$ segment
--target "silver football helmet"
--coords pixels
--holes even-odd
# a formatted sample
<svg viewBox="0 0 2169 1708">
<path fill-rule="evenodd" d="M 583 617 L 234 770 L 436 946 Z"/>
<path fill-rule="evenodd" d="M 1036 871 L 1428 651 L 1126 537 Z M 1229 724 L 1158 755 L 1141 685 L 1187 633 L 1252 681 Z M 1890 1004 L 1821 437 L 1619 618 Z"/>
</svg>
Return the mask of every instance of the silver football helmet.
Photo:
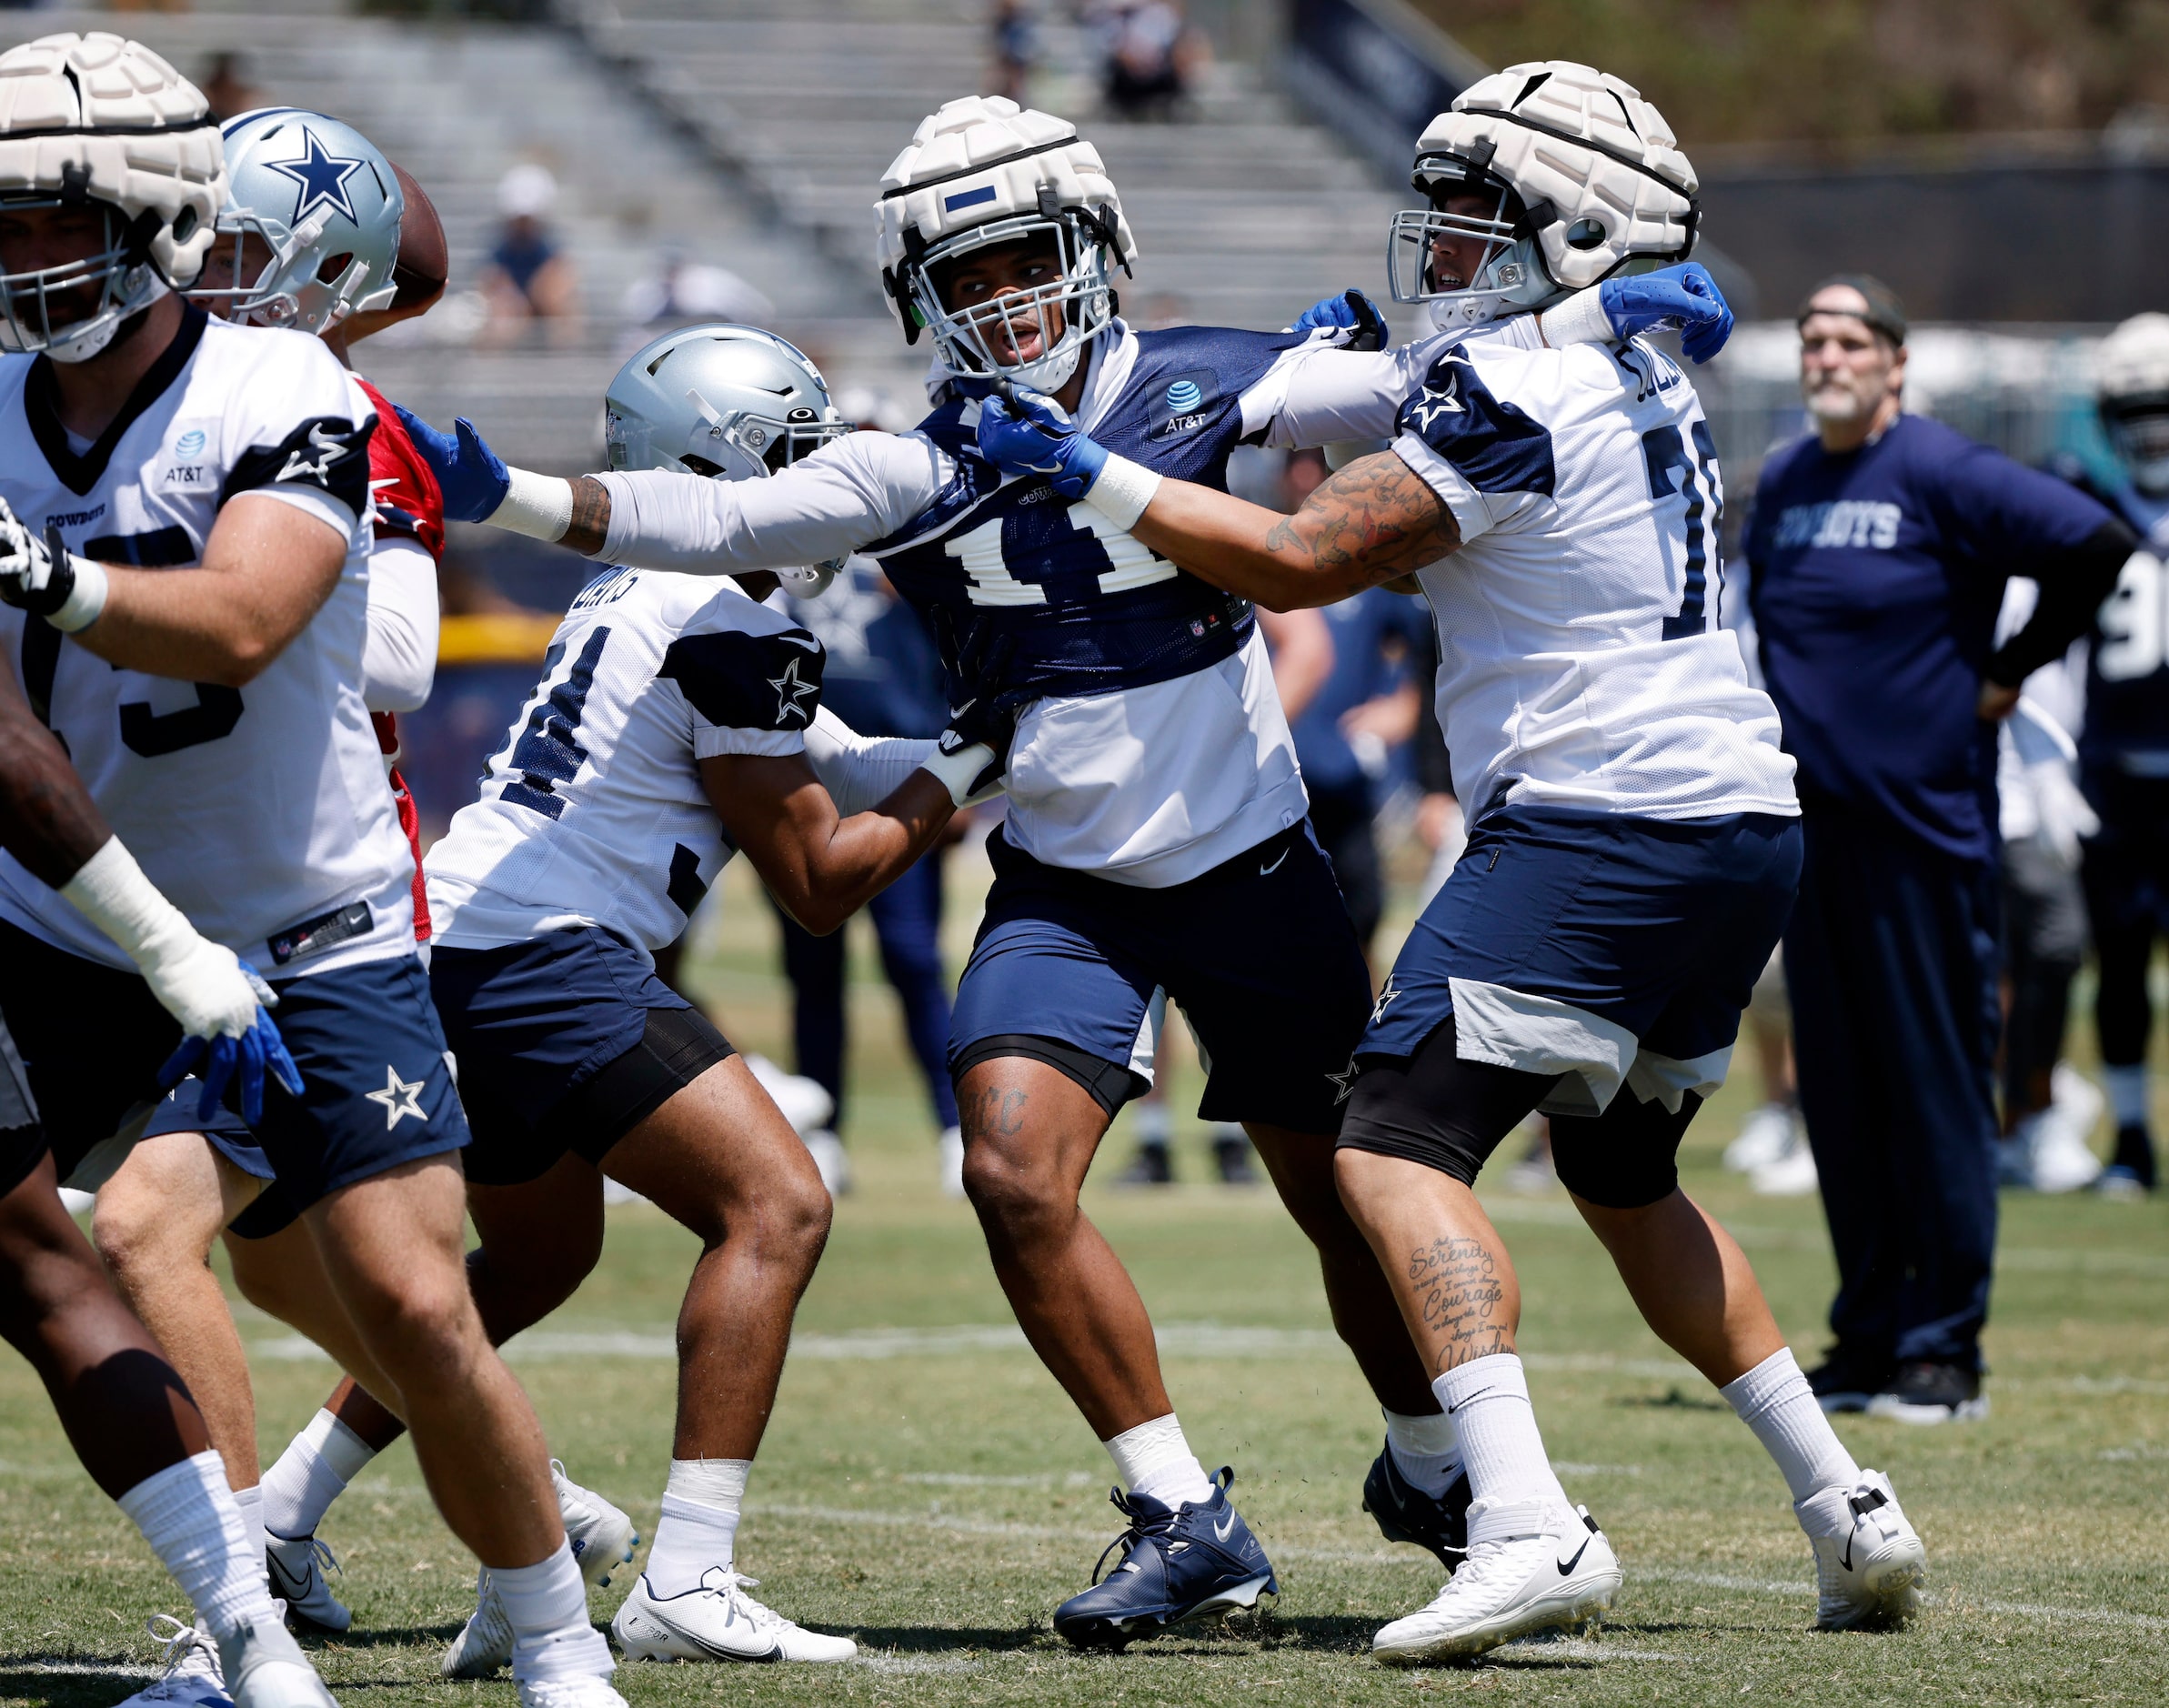
<svg viewBox="0 0 2169 1708">
<path fill-rule="evenodd" d="M 2103 342 L 2098 355 L 2096 394 L 2101 420 L 2117 456 L 2139 490 L 2155 497 L 2169 494 L 2169 316 L 2146 312 L 2120 324 Z"/>
<path fill-rule="evenodd" d="M 766 477 L 852 429 L 832 403 L 825 379 L 810 359 L 782 337 L 758 327 L 711 322 L 675 329 L 653 340 L 629 358 L 606 389 L 606 457 L 611 470 L 666 469 L 725 480 Z M 814 569 L 780 572 L 799 597 L 812 597 L 825 588 L 841 560 Z"/>
<path fill-rule="evenodd" d="M 217 241 L 191 298 L 236 320 L 318 333 L 356 313 L 387 307 L 397 292 L 393 277 L 405 202 L 396 174 L 383 154 L 354 127 L 322 114 L 289 108 L 265 108 L 233 118 L 223 128 L 229 196 L 217 219 Z"/>
</svg>

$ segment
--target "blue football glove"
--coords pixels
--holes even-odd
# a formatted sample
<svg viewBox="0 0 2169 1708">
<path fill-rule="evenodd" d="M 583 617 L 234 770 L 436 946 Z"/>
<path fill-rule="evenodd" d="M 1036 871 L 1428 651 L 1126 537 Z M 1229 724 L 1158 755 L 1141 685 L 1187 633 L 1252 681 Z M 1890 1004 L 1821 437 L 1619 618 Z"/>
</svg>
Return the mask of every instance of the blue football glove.
<svg viewBox="0 0 2169 1708">
<path fill-rule="evenodd" d="M 1003 379 L 982 404 L 978 427 L 978 448 L 983 458 L 1009 474 L 1046 474 L 1059 495 L 1073 499 L 1084 497 L 1102 471 L 1110 453 L 1079 430 L 1075 419 L 1050 397 Z"/>
<path fill-rule="evenodd" d="M 500 507 L 510 487 L 509 475 L 506 466 L 466 417 L 457 418 L 453 435 L 440 432 L 397 403 L 393 407 L 415 445 L 437 478 L 447 518 L 483 523 Z"/>
<path fill-rule="evenodd" d="M 1700 264 L 1689 263 L 1642 275 L 1604 280 L 1599 286 L 1599 301 L 1615 331 L 1624 339 L 1661 327 L 1682 331 L 1682 351 L 1698 366 L 1721 352 L 1732 330 L 1733 316 L 1712 276 Z"/>
<path fill-rule="evenodd" d="M 1385 348 L 1388 330 L 1382 316 L 1368 296 L 1359 289 L 1353 288 L 1323 299 L 1306 309 L 1287 332 L 1306 332 L 1320 328 L 1349 330 L 1352 334 L 1340 347 L 1366 352 Z"/>
<path fill-rule="evenodd" d="M 167 1091 L 194 1071 L 202 1085 L 196 1119 L 209 1121 L 220 1107 L 225 1091 L 237 1070 L 240 1078 L 241 1118 L 253 1128 L 262 1118 L 266 1068 L 290 1095 L 299 1098 L 303 1091 L 303 1080 L 266 1007 L 277 1000 L 250 969 L 240 970 L 256 990 L 261 1003 L 248 1030 L 238 1037 L 222 1033 L 211 1038 L 188 1035 L 161 1068 L 156 1080 L 160 1092 Z"/>
</svg>

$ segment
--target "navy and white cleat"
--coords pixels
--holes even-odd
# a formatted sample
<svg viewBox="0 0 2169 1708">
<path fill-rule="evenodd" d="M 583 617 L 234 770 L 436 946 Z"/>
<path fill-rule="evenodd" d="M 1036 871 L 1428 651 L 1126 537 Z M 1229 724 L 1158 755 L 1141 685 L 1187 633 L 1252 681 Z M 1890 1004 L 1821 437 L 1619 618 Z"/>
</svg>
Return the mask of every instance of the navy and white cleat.
<svg viewBox="0 0 2169 1708">
<path fill-rule="evenodd" d="M 1062 1604 L 1053 1616 L 1057 1633 L 1079 1648 L 1118 1648 L 1190 1619 L 1224 1615 L 1237 1608 L 1254 1608 L 1260 1594 L 1278 1595 L 1277 1579 L 1263 1550 L 1227 1497 L 1234 1477 L 1230 1467 L 1216 1472 L 1211 1498 L 1170 1508 L 1153 1498 L 1110 1490 L 1110 1500 L 1129 1521 L 1128 1528 L 1102 1554 L 1100 1565 L 1119 1548 L 1123 1554 L 1118 1566 L 1091 1588 Z"/>
<path fill-rule="evenodd" d="M 1467 1556 L 1467 1512 L 1471 1500 L 1471 1483 L 1465 1469 L 1440 1497 L 1411 1486 L 1401 1474 L 1389 1449 L 1381 1449 L 1366 1479 L 1361 1503 L 1388 1542 L 1412 1543 L 1431 1552 L 1451 1575 Z"/>
</svg>

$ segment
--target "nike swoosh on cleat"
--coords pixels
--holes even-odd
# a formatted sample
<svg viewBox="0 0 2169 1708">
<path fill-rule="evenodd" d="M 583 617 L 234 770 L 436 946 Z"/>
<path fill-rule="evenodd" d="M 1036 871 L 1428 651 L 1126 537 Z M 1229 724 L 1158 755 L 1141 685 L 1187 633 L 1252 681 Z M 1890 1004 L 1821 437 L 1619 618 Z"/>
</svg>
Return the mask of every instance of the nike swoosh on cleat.
<svg viewBox="0 0 2169 1708">
<path fill-rule="evenodd" d="M 1562 1577 L 1571 1573 L 1585 1552 L 1591 1542 L 1586 1538 L 1582 1546 L 1571 1559 L 1562 1562 L 1554 1561 L 1559 1572 Z"/>
<path fill-rule="evenodd" d="M 1848 1572 L 1853 1571 L 1852 1551 L 1853 1532 L 1848 1531 L 1841 1561 L 1843 1568 Z"/>
<path fill-rule="evenodd" d="M 780 1645 L 774 1645 L 766 1653 L 750 1654 L 725 1648 L 708 1643 L 695 1633 L 681 1627 L 671 1627 L 670 1634 L 718 1660 L 758 1663 L 779 1662 L 784 1657 Z"/>
<path fill-rule="evenodd" d="M 1217 1541 L 1224 1543 L 1231 1533 L 1236 1522 L 1236 1515 L 1231 1512 L 1229 1515 L 1225 1525 L 1216 1522 L 1211 1526 Z"/>
</svg>

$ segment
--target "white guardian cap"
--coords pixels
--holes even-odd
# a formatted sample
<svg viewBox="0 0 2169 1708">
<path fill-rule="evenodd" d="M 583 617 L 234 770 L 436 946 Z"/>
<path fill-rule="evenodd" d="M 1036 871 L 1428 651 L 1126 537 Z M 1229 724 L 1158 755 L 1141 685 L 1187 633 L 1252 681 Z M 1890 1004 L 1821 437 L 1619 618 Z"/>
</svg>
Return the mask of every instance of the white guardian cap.
<svg viewBox="0 0 2169 1708">
<path fill-rule="evenodd" d="M 356 313 L 389 307 L 397 288 L 393 279 L 406 199 L 388 159 L 353 126 L 317 113 L 271 107 L 237 116 L 222 129 L 229 186 L 208 271 L 219 279 L 214 287 L 208 278 L 189 295 L 238 320 L 317 333 Z"/>
<path fill-rule="evenodd" d="M 2140 490 L 2156 497 L 2169 493 L 2169 314 L 2144 313 L 2122 323 L 2104 341 L 2097 353 L 2096 398 L 2103 425 L 2118 457 Z"/>
<path fill-rule="evenodd" d="M 1693 247 L 1699 217 L 1696 176 L 1659 112 L 1621 79 L 1571 61 L 1520 64 L 1474 83 L 1427 127 L 1418 144 L 1411 181 L 1432 206 L 1395 215 L 1389 239 L 1389 277 L 1396 301 L 1429 304 L 1440 327 L 1474 323 L 1548 302 L 1626 269 L 1640 270 L 1685 259 Z M 1481 240 L 1483 258 L 1466 279 L 1441 271 L 1440 242 L 1454 238 Z M 1447 213 L 1448 197 L 1474 194 L 1498 196 L 1494 216 Z"/>
<path fill-rule="evenodd" d="M 65 263 L 0 272 L 0 349 L 45 352 L 59 362 L 83 361 L 103 350 L 124 323 L 159 296 L 193 280 L 204 259 L 226 189 L 219 135 L 203 95 L 151 50 L 115 34 L 49 35 L 0 54 L 0 216 L 35 209 L 92 208 L 104 213 L 105 241 L 95 253 Z"/>
<path fill-rule="evenodd" d="M 1008 377 L 1050 393 L 1074 375 L 1088 345 L 1111 325 L 1117 308 L 1110 271 L 1118 264 L 1127 275 L 1138 251 L 1098 152 L 1068 122 L 999 96 L 971 96 L 949 103 L 920 124 L 911 142 L 885 172 L 876 209 L 879 222 L 879 259 L 889 303 L 911 345 L 923 327 L 931 333 L 942 366 L 958 377 Z M 947 267 L 975 251 L 1033 239 L 1051 244 L 1056 275 L 1049 282 L 956 308 L 945 305 L 940 286 Z"/>
</svg>

